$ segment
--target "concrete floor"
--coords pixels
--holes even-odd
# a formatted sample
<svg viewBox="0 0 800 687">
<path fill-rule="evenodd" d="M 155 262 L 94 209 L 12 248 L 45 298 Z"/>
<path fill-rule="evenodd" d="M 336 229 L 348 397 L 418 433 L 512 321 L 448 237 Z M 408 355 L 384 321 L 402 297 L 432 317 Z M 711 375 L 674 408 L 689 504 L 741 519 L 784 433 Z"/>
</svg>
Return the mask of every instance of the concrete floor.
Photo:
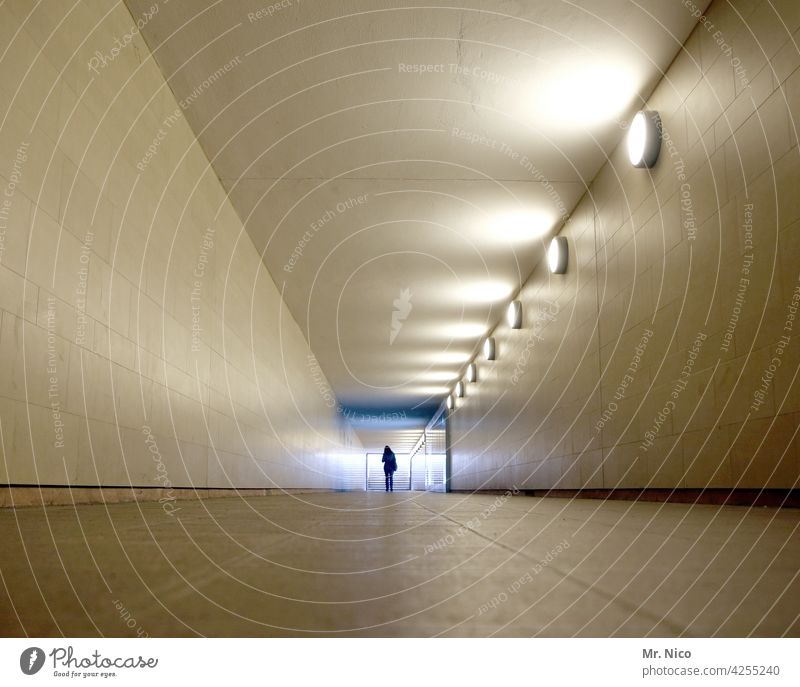
<svg viewBox="0 0 800 687">
<path fill-rule="evenodd" d="M 407 493 L 338 493 L 183 501 L 172 517 L 157 503 L 11 509 L 0 511 L 1 567 L 4 586 L 0 590 L 0 631 L 3 635 L 156 636 L 346 635 L 655 636 L 800 636 L 800 511 L 516 497 Z"/>
</svg>

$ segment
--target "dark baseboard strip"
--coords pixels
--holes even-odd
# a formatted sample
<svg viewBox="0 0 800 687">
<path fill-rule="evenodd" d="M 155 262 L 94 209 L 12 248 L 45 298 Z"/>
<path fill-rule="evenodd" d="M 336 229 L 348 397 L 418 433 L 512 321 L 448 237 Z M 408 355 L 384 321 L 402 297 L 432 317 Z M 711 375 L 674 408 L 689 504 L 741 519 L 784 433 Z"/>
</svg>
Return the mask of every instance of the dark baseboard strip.
<svg viewBox="0 0 800 687">
<path fill-rule="evenodd" d="M 518 492 L 526 496 L 575 499 L 573 498 L 589 499 L 679 503 L 688 504 L 800 508 L 800 489 L 578 489 L 574 490 L 558 489 L 551 490 L 537 489 L 523 489 Z M 493 489 L 473 492 L 468 490 L 453 490 L 454 493 L 504 494 L 510 491 Z"/>
<path fill-rule="evenodd" d="M 159 487 L 84 486 L 34 485 L 0 485 L 0 508 L 86 504 L 105 504 L 135 502 L 190 500 L 211 498 L 268 496 L 283 494 L 305 494 L 331 492 L 335 490 L 325 489 L 297 488 L 293 489 L 265 488 L 250 489 L 220 488 L 197 489 L 189 487 L 167 489 Z"/>
</svg>

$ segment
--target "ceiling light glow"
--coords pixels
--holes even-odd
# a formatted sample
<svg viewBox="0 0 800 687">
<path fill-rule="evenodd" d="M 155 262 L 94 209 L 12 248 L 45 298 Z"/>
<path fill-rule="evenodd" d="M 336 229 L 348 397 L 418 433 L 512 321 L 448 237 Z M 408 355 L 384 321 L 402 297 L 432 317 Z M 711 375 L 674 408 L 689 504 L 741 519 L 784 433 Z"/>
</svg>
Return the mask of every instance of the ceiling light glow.
<svg viewBox="0 0 800 687">
<path fill-rule="evenodd" d="M 543 72 L 532 75 L 530 95 L 525 104 L 525 116 L 536 125 L 552 130 L 576 129 L 587 128 L 612 122 L 622 116 L 633 101 L 641 84 L 632 67 L 603 60 L 601 56 L 593 55 L 583 59 L 571 60 L 542 67 Z"/>
<path fill-rule="evenodd" d="M 531 242 L 544 236 L 551 230 L 556 218 L 553 213 L 538 210 L 509 212 L 497 215 L 490 220 L 488 228 L 491 237 L 506 242 L 514 244 Z"/>
<path fill-rule="evenodd" d="M 482 336 L 486 333 L 486 324 L 476 323 L 461 322 L 447 328 L 448 334 L 455 339 L 473 339 L 473 340 Z"/>
<path fill-rule="evenodd" d="M 433 323 L 416 323 L 417 327 L 416 331 L 421 338 L 428 341 L 432 339 L 440 341 L 454 341 L 467 340 L 472 341 L 483 337 L 487 332 L 487 324 L 476 320 L 470 321 L 460 321 L 454 318 L 454 320 L 440 319 Z"/>
<path fill-rule="evenodd" d="M 458 376 L 457 372 L 444 370 L 431 370 L 419 374 L 413 377 L 416 380 L 420 380 L 436 382 L 446 382 L 455 380 Z"/>
<path fill-rule="evenodd" d="M 428 386 L 422 385 L 424 386 L 414 386 L 404 387 L 401 391 L 416 395 L 428 395 L 432 396 L 441 395 L 448 393 L 449 388 L 445 386 L 433 386 L 435 385 Z"/>
<path fill-rule="evenodd" d="M 465 286 L 460 290 L 460 297 L 465 305 L 470 306 L 477 303 L 482 304 L 488 304 L 502 301 L 508 298 L 512 291 L 513 287 L 510 283 L 498 281 L 486 281 L 473 283 Z"/>
<path fill-rule="evenodd" d="M 432 354 L 430 358 L 433 362 L 446 364 L 451 363 L 457 364 L 467 362 L 471 356 L 468 352 L 450 351 L 443 351 Z"/>
</svg>

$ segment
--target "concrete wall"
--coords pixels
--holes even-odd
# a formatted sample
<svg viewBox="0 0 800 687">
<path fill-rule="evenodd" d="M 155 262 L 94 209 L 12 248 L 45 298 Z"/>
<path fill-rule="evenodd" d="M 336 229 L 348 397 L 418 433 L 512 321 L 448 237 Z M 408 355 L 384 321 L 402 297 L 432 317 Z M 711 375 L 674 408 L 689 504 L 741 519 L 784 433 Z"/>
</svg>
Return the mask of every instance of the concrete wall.
<svg viewBox="0 0 800 687">
<path fill-rule="evenodd" d="M 0 5 L 0 187 L 0 417 L 2 433 L 1 484 L 110 485 L 229 487 L 329 487 L 337 485 L 336 456 L 359 444 L 349 427 L 333 408 L 324 377 L 309 364 L 309 348 L 227 199 L 172 94 L 122 2 L 41 3 L 29 17 L 33 4 L 19 1 Z M 212 79 L 199 85 L 197 98 L 215 86 Z"/>
<path fill-rule="evenodd" d="M 454 488 L 793 487 L 799 476 L 797 428 L 800 424 L 800 322 L 792 321 L 800 292 L 800 160 L 796 127 L 800 118 L 800 2 L 715 1 L 646 104 L 660 112 L 668 138 L 653 172 L 631 168 L 623 139 L 563 229 L 571 249 L 568 275 L 550 276 L 541 264 L 521 290 L 526 316 L 523 330 L 497 329 L 499 360 L 479 363 L 479 378 L 451 416 Z"/>
</svg>

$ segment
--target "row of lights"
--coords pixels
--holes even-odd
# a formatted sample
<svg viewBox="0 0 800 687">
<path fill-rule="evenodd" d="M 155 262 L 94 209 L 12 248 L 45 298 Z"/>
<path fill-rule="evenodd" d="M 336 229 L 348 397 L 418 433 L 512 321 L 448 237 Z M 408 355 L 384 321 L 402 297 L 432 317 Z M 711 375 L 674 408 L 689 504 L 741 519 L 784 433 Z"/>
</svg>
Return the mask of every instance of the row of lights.
<svg viewBox="0 0 800 687">
<path fill-rule="evenodd" d="M 633 166 L 639 168 L 651 168 L 657 163 L 662 141 L 662 127 L 659 114 L 655 111 L 640 111 L 634 117 L 631 123 L 627 140 L 629 159 Z M 566 237 L 556 236 L 550 242 L 547 253 L 548 268 L 552 274 L 566 274 L 568 260 L 568 243 Z M 507 308 L 507 323 L 511 329 L 522 329 L 522 302 L 514 299 Z M 465 381 L 460 380 L 455 384 L 454 392 L 447 397 L 447 408 L 452 410 L 455 406 L 455 398 L 464 398 L 466 391 Z M 486 361 L 495 361 L 497 353 L 495 338 L 491 335 L 484 340 L 483 354 Z M 475 362 L 471 362 L 467 368 L 465 378 L 468 383 L 477 382 L 477 367 Z"/>
<path fill-rule="evenodd" d="M 566 237 L 558 236 L 551 240 L 548 250 L 548 264 L 551 274 L 562 274 L 566 273 L 568 261 L 568 243 Z M 507 324 L 512 329 L 521 329 L 523 321 L 523 309 L 521 300 L 513 300 L 509 304 L 506 314 Z M 495 361 L 497 355 L 496 342 L 494 336 L 489 336 L 484 340 L 483 355 L 487 361 Z M 447 399 L 447 407 L 452 410 L 455 406 L 455 398 L 464 398 L 466 391 L 465 381 L 461 380 L 456 383 L 453 394 L 449 395 Z M 477 381 L 477 364 L 473 362 L 468 365 L 465 377 L 466 382 L 472 383 Z"/>
</svg>

